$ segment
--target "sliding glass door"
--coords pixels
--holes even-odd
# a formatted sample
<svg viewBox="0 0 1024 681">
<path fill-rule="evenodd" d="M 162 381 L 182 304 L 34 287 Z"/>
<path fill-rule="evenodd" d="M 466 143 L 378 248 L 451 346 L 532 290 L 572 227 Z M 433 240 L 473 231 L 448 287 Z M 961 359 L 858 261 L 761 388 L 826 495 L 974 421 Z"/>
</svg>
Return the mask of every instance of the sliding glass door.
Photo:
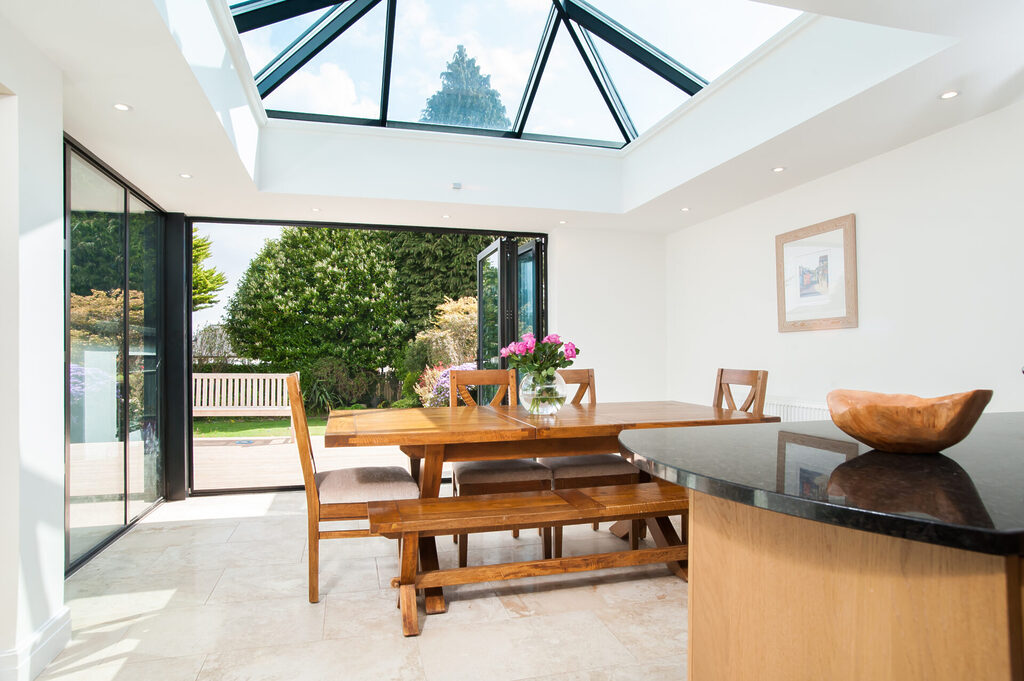
<svg viewBox="0 0 1024 681">
<path fill-rule="evenodd" d="M 66 153 L 67 305 L 66 367 L 67 371 L 66 563 L 70 567 L 101 545 L 161 497 L 163 460 L 161 445 L 160 365 L 163 312 L 161 302 L 161 265 L 162 215 L 106 172 L 69 146 Z"/>
</svg>

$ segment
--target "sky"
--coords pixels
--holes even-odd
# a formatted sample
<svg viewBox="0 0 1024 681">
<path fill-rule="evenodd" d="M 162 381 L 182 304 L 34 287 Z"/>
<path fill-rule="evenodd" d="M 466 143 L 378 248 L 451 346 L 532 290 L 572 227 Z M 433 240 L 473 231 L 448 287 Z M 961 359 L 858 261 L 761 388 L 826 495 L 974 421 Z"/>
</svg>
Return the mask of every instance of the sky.
<svg viewBox="0 0 1024 681">
<path fill-rule="evenodd" d="M 389 118 L 417 122 L 426 100 L 440 88 L 440 74 L 460 43 L 464 45 L 500 94 L 509 120 L 515 117 L 549 9 L 551 0 L 398 0 Z M 710 81 L 718 77 L 799 15 L 796 11 L 746 0 L 590 0 L 593 5 Z M 265 99 L 266 108 L 361 117 L 378 117 L 380 95 L 386 3 L 380 3 Z M 570 38 L 560 29 L 526 128 L 531 132 L 621 141 L 613 121 Z M 607 44 L 597 45 L 639 131 L 645 130 L 683 103 L 687 96 Z M 324 12 L 318 11 L 240 35 L 254 75 Z"/>
<path fill-rule="evenodd" d="M 230 224 L 196 223 L 197 230 L 200 235 L 210 238 L 212 243 L 211 256 L 203 265 L 213 266 L 226 275 L 228 283 L 218 294 L 218 302 L 214 307 L 193 312 L 192 319 L 193 333 L 204 326 L 219 323 L 222 319 L 228 301 L 233 294 L 250 261 L 260 250 L 267 239 L 277 238 L 282 230 L 281 226 Z"/>
</svg>

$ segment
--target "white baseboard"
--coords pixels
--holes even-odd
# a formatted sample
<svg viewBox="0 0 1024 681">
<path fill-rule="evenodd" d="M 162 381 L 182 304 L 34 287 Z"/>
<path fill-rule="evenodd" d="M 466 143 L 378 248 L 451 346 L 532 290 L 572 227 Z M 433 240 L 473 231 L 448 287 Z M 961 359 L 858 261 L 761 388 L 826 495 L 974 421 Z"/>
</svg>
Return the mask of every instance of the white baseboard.
<svg viewBox="0 0 1024 681">
<path fill-rule="evenodd" d="M 71 622 L 69 609 L 65 606 L 32 635 L 20 646 L 0 652 L 0 681 L 30 681 L 40 674 L 46 666 L 65 648 L 71 637 Z"/>
</svg>

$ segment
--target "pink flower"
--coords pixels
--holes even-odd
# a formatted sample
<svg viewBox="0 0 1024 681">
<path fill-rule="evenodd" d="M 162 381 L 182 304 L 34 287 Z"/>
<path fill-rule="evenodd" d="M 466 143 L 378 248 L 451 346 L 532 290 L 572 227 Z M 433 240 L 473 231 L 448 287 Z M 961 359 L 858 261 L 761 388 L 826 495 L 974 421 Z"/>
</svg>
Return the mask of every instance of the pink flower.
<svg viewBox="0 0 1024 681">
<path fill-rule="evenodd" d="M 575 345 L 571 342 L 566 342 L 563 348 L 564 356 L 568 359 L 575 359 L 577 355 L 577 350 Z"/>
<path fill-rule="evenodd" d="M 532 348 L 527 350 L 527 344 L 524 342 L 519 342 L 514 344 L 513 352 L 518 355 L 522 355 L 532 351 Z"/>
<path fill-rule="evenodd" d="M 502 358 L 508 357 L 511 352 L 509 347 L 505 347 L 501 348 L 500 353 L 499 353 Z"/>
<path fill-rule="evenodd" d="M 532 333 L 528 333 L 523 335 L 523 340 L 520 344 L 525 349 L 519 354 L 532 353 L 536 346 L 536 339 Z"/>
<path fill-rule="evenodd" d="M 553 333 L 546 336 L 541 342 L 546 343 L 557 344 L 562 342 L 558 334 Z"/>
</svg>

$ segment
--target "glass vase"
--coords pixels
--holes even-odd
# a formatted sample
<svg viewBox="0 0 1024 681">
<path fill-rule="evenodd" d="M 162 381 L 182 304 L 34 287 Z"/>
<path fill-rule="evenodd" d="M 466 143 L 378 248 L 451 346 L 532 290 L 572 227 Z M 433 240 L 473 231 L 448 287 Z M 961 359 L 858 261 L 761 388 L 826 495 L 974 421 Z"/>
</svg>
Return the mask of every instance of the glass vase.
<svg viewBox="0 0 1024 681">
<path fill-rule="evenodd" d="M 521 382 L 519 390 L 520 403 L 532 414 L 541 415 L 549 415 L 554 414 L 564 405 L 567 395 L 567 387 L 565 381 L 556 372 L 551 379 L 541 374 L 527 373 Z"/>
</svg>

